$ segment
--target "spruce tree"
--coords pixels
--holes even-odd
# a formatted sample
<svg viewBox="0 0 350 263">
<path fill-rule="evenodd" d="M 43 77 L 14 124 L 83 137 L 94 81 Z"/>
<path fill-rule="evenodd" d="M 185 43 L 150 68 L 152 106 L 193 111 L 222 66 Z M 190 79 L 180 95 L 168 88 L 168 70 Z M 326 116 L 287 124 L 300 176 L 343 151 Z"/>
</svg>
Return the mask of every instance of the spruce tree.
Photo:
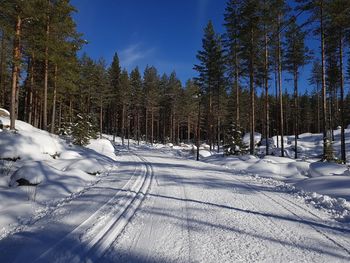
<svg viewBox="0 0 350 263">
<path fill-rule="evenodd" d="M 243 141 L 243 137 L 242 130 L 239 125 L 232 121 L 227 127 L 226 130 L 225 137 L 224 154 L 227 155 L 243 155 L 248 153 L 248 147 Z"/>
<path fill-rule="evenodd" d="M 119 58 L 117 53 L 115 53 L 113 57 L 112 63 L 108 71 L 110 84 L 112 91 L 111 96 L 114 100 L 110 103 L 109 107 L 109 111 L 110 117 L 112 124 L 111 124 L 114 136 L 115 135 L 116 135 L 118 131 L 118 113 L 120 109 L 118 101 L 119 100 L 120 90 L 120 81 L 121 69 L 119 61 Z"/>
<path fill-rule="evenodd" d="M 222 93 L 222 89 L 225 89 L 224 72 L 225 70 L 224 65 L 223 50 L 221 44 L 221 37 L 215 33 L 213 25 L 211 21 L 209 22 L 204 30 L 204 36 L 202 40 L 202 50 L 198 51 L 197 58 L 200 63 L 193 67 L 198 72 L 199 76 L 195 78 L 196 82 L 199 86 L 204 96 L 204 100 L 206 104 L 207 132 L 211 151 L 213 145 L 215 136 L 215 128 L 217 124 L 215 120 L 218 120 L 218 110 L 215 114 L 215 104 L 219 108 L 219 99 Z M 215 96 L 217 98 L 215 103 Z M 218 134 L 217 130 L 216 134 Z"/>
</svg>

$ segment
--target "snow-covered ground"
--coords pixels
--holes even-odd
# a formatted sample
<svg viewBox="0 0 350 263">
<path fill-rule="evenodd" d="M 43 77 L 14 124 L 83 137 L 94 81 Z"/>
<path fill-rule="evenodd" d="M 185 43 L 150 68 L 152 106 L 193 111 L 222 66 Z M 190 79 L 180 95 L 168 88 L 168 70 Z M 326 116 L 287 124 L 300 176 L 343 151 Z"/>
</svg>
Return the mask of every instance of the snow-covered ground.
<svg viewBox="0 0 350 263">
<path fill-rule="evenodd" d="M 80 194 L 100 180 L 101 176 L 105 176 L 116 166 L 114 148 L 108 140 L 92 140 L 87 148 L 83 147 L 72 146 L 57 136 L 35 128 L 25 122 L 17 121 L 15 126 L 18 132 L 14 133 L 4 129 L 0 134 L 0 238 L 4 238 L 11 233 L 18 231 L 24 225 L 33 223 L 50 212 L 54 209 Z M 1 116 L 0 120 L 5 125 L 9 125 L 9 119 Z M 19 182 L 26 184 L 18 186 Z"/>
<path fill-rule="evenodd" d="M 121 138 L 116 138 L 114 148 L 110 142 L 112 135 L 100 140 L 92 140 L 88 147 L 74 147 L 58 137 L 36 129 L 24 122 L 17 122 L 18 132 L 14 134 L 7 131 L 0 132 L 0 157 L 3 163 L 0 191 L 0 222 L 1 226 L 0 247 L 0 262 L 273 262 L 350 262 L 350 204 L 344 199 L 349 197 L 349 174 L 346 166 L 316 162 L 317 153 L 310 150 L 301 160 L 271 156 L 260 158 L 253 156 L 227 157 L 209 152 L 209 147 L 204 144 L 200 147 L 201 163 L 194 160 L 195 146 L 183 144 L 178 146 L 156 144 L 152 146 L 142 143 L 138 147 L 134 141 L 130 141 L 130 151 L 121 145 Z M 19 179 L 26 179 L 32 186 L 17 186 Z M 310 134 L 305 141 L 309 144 Z"/>
</svg>

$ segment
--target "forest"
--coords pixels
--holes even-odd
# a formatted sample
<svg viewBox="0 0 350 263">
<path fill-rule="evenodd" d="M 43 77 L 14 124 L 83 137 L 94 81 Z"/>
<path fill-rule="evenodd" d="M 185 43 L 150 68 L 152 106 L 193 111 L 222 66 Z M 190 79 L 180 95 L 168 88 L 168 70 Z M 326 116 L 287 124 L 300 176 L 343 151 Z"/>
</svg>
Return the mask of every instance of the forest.
<svg viewBox="0 0 350 263">
<path fill-rule="evenodd" d="M 80 51 L 88 42 L 78 30 L 73 17 L 76 10 L 69 0 L 2 0 L 0 4 L 0 107 L 10 110 L 11 116 L 10 129 L 15 130 L 15 119 L 23 120 L 38 128 L 58 134 L 68 134 L 75 124 L 81 123 L 84 131 L 92 130 L 100 134 L 105 133 L 140 141 L 178 144 L 182 142 L 207 142 L 211 149 L 218 150 L 229 142 L 233 126 L 244 133 L 250 133 L 249 153 L 255 154 L 254 132 L 262 133 L 264 139 L 280 134 L 281 157 L 285 155 L 283 135 L 295 135 L 295 147 L 297 147 L 298 134 L 309 132 L 324 134 L 324 159 L 328 159 L 333 138 L 332 131 L 339 127 L 341 131 L 341 161 L 346 162 L 344 129 L 350 122 L 350 93 L 346 92 L 350 73 L 349 45 L 350 41 L 350 0 L 298 0 L 294 1 L 274 0 L 228 0 L 223 15 L 224 32 L 217 32 L 211 20 L 203 30 L 202 48 L 195 55 L 198 62 L 193 67 L 197 73 L 185 83 L 181 83 L 175 71 L 170 74 L 160 74 L 151 61 L 142 73 L 138 67 L 129 72 L 120 63 L 117 49 L 110 66 L 103 58 L 95 60 Z M 302 84 L 305 89 L 300 89 L 299 76 L 307 63 L 313 66 L 307 83 Z M 288 76 L 294 89 L 283 87 L 282 73 Z M 312 49 L 307 44 L 307 38 L 316 38 L 319 46 Z M 265 139 L 266 154 L 270 154 L 269 140 Z"/>
</svg>

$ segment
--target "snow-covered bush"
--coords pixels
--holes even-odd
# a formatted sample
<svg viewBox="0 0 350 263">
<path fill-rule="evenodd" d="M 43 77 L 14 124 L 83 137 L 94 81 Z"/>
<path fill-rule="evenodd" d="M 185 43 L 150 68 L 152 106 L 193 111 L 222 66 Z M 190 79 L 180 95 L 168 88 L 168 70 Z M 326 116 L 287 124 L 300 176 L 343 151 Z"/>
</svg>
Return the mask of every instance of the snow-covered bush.
<svg viewBox="0 0 350 263">
<path fill-rule="evenodd" d="M 242 155 L 247 153 L 248 149 L 247 145 L 243 142 L 242 135 L 242 131 L 240 127 L 236 123 L 232 122 L 227 127 L 224 149 L 225 156 L 226 155 Z"/>
</svg>

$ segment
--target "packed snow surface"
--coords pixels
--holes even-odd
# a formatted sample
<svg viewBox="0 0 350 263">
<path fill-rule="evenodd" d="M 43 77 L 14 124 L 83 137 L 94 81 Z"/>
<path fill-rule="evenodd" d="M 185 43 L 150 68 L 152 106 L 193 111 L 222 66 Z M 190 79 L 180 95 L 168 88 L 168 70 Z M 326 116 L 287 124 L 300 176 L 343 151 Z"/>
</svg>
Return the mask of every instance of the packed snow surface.
<svg viewBox="0 0 350 263">
<path fill-rule="evenodd" d="M 123 147 L 121 138 L 115 138 L 115 147 L 110 144 L 114 136 L 103 136 L 107 139 L 93 140 L 88 147 L 74 147 L 58 137 L 36 129 L 26 123 L 18 122 L 18 133 L 13 133 L 6 130 L 0 133 L 0 147 L 4 146 L 2 172 L 0 182 L 0 262 L 350 262 L 350 227 L 349 180 L 349 172 L 347 166 L 316 162 L 318 155 L 301 143 L 308 157 L 297 160 L 275 156 L 258 157 L 249 155 L 227 157 L 210 151 L 210 147 L 204 144 L 200 146 L 200 162 L 195 161 L 196 149 L 193 145 L 147 145 L 143 143 L 138 147 L 134 141 L 130 141 L 130 149 Z M 17 186 L 24 178 L 30 185 Z M 311 134 L 300 137 L 309 143 Z M 48 144 L 39 146 L 41 139 Z M 291 146 L 285 150 L 291 153 Z M 38 152 L 30 151 L 30 146 Z"/>
</svg>

